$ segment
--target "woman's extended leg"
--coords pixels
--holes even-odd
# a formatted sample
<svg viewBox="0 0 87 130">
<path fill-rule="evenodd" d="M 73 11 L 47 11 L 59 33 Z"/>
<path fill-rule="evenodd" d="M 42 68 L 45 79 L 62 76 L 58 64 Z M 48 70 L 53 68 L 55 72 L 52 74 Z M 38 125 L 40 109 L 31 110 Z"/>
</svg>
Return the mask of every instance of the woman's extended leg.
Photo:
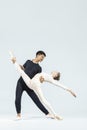
<svg viewBox="0 0 87 130">
<path fill-rule="evenodd" d="M 23 71 L 25 70 L 22 70 L 21 66 L 17 63 L 16 59 L 11 51 L 10 53 L 9 51 L 11 58 L 11 60 L 15 66 L 17 71 L 18 71 L 20 75 L 23 79 L 27 86 L 31 89 L 32 89 L 31 86 L 31 80 L 29 76 Z"/>
<path fill-rule="evenodd" d="M 22 70 L 20 66 L 16 61 L 15 64 L 14 64 L 21 77 L 22 77 L 27 86 L 31 89 L 32 89 L 31 83 L 31 79 L 30 78 L 24 71 L 25 70 Z"/>
</svg>

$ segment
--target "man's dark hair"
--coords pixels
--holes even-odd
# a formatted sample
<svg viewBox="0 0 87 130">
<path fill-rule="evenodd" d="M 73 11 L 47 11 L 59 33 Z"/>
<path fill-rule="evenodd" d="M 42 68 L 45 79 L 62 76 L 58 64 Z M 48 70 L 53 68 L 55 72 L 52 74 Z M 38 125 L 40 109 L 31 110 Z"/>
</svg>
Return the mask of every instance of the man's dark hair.
<svg viewBox="0 0 87 130">
<path fill-rule="evenodd" d="M 46 58 L 46 53 L 45 52 L 40 50 L 41 51 L 37 51 L 36 53 L 36 57 L 38 55 L 44 55 Z"/>
</svg>

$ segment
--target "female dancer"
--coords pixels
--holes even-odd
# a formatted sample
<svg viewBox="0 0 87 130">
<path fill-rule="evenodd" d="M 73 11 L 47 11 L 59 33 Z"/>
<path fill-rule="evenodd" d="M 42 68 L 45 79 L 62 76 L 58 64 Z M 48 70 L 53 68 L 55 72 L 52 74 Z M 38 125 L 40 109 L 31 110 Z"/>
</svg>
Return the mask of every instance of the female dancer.
<svg viewBox="0 0 87 130">
<path fill-rule="evenodd" d="M 62 118 L 56 114 L 51 106 L 48 102 L 44 97 L 40 86 L 41 86 L 41 83 L 46 82 L 48 82 L 62 88 L 63 89 L 69 92 L 75 97 L 76 97 L 75 93 L 71 91 L 73 90 L 69 89 L 58 82 L 55 80 L 58 80 L 60 76 L 60 73 L 55 71 L 54 71 L 50 74 L 42 73 L 36 74 L 31 80 L 30 77 L 23 71 L 25 70 L 22 70 L 21 66 L 17 63 L 16 59 L 10 51 L 11 59 L 11 60 L 15 66 L 20 75 L 20 77 L 21 75 L 23 79 L 27 86 L 34 91 L 37 95 L 42 104 L 44 104 L 45 108 L 46 107 L 50 114 L 52 118 L 61 120 Z"/>
</svg>

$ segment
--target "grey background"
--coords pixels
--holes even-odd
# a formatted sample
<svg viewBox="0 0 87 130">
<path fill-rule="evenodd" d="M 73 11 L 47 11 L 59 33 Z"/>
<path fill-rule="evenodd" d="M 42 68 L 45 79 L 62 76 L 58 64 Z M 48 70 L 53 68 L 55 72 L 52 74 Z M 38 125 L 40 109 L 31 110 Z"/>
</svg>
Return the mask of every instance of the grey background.
<svg viewBox="0 0 87 130">
<path fill-rule="evenodd" d="M 59 1 L 57 0 L 43 0 L 45 1 L 37 0 L 14 0 L 16 1 L 8 0 L 0 1 L 0 116 L 9 115 L 16 115 L 14 103 L 15 95 L 16 82 L 19 77 L 18 73 L 15 70 L 13 65 L 11 64 L 10 59 L 8 52 L 11 48 L 14 52 L 20 64 L 23 64 L 27 59 L 31 59 L 35 57 L 35 53 L 39 50 L 43 50 L 46 52 L 47 56 L 41 65 L 43 69 L 43 71 L 49 73 L 53 70 L 57 70 L 61 72 L 61 78 L 60 82 L 65 85 L 71 88 L 75 91 L 77 95 L 76 99 L 69 94 L 63 90 L 52 85 L 45 83 L 42 86 L 42 90 L 44 95 L 51 104 L 56 112 L 62 116 L 77 117 L 87 117 L 87 105 L 86 101 L 87 97 L 87 67 L 87 26 L 87 0 L 72 0 L 74 1 L 64 0 Z M 22 113 L 30 115 L 38 114 L 42 114 L 25 92 L 22 99 Z"/>
</svg>

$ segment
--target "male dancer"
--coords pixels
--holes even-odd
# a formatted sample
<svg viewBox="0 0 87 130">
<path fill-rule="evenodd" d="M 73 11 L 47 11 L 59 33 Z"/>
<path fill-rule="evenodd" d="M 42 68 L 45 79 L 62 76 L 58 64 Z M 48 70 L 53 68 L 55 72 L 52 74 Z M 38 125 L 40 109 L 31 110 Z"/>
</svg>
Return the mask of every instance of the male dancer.
<svg viewBox="0 0 87 130">
<path fill-rule="evenodd" d="M 22 77 L 20 77 L 17 83 L 16 92 L 15 103 L 17 115 L 17 118 L 21 118 L 21 98 L 24 91 L 26 91 L 26 92 L 31 98 L 40 110 L 48 116 L 49 116 L 49 113 L 47 109 L 43 106 L 35 92 L 28 87 L 27 86 L 23 80 Z M 45 52 L 43 51 L 39 51 L 36 53 L 36 57 L 32 60 L 27 60 L 23 66 L 21 66 L 21 67 L 30 78 L 32 79 L 36 74 L 41 72 L 42 70 L 42 69 L 39 64 L 39 62 L 43 61 L 43 60 L 46 56 Z"/>
</svg>

